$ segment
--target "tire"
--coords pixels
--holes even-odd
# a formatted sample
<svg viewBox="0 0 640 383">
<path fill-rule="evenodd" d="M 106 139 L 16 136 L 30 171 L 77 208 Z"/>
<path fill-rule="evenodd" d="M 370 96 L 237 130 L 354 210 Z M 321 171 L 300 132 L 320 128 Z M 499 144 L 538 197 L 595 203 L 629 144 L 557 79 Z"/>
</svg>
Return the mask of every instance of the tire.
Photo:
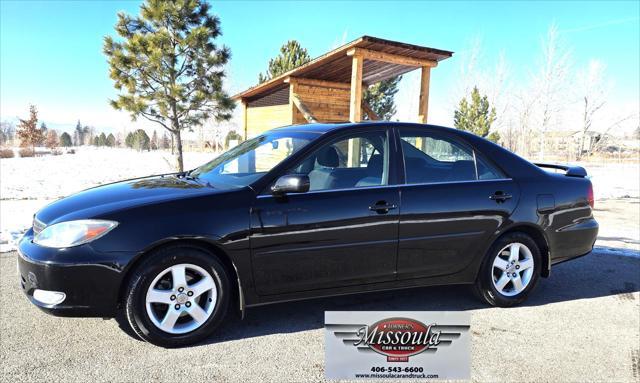
<svg viewBox="0 0 640 383">
<path fill-rule="evenodd" d="M 481 266 L 474 285 L 474 290 L 477 296 L 490 305 L 501 307 L 509 307 L 517 305 L 524 301 L 535 287 L 539 279 L 541 267 L 541 253 L 535 241 L 525 233 L 513 232 L 500 237 L 490 248 Z"/>
<path fill-rule="evenodd" d="M 127 320 L 132 329 L 141 339 L 158 346 L 170 348 L 185 346 L 199 342 L 208 337 L 213 332 L 226 316 L 231 294 L 229 278 L 224 267 L 213 254 L 202 248 L 191 246 L 176 245 L 163 248 L 149 254 L 134 270 L 127 286 L 124 308 Z"/>
</svg>

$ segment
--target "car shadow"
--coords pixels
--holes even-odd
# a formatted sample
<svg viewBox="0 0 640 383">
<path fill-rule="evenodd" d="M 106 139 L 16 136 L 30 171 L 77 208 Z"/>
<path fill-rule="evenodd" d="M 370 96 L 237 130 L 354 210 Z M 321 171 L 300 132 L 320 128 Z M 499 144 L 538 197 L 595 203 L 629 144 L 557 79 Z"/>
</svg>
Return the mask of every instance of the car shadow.
<svg viewBox="0 0 640 383">
<path fill-rule="evenodd" d="M 199 344 L 204 345 L 276 334 L 290 333 L 318 329 L 324 327 L 324 311 L 456 311 L 479 310 L 490 308 L 475 297 L 469 286 L 458 285 L 456 286 L 438 286 L 359 294 L 292 302 L 255 307 L 247 310 L 244 320 L 228 318 L 210 338 Z M 616 255 L 616 248 L 596 248 L 594 252 L 584 257 L 553 266 L 550 278 L 543 278 L 523 306 L 538 306 L 569 301 L 610 296 L 617 296 L 618 300 L 636 299 L 633 293 L 640 290 L 640 257 Z M 120 325 L 128 334 L 132 334 L 125 319 Z"/>
</svg>

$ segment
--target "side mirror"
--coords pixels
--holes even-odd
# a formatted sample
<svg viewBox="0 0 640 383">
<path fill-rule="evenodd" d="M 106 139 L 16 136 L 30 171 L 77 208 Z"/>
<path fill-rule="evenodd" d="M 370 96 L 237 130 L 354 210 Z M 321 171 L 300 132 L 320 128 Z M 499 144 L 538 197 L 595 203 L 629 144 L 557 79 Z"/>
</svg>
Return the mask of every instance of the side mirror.
<svg viewBox="0 0 640 383">
<path fill-rule="evenodd" d="M 280 177 L 271 188 L 272 194 L 277 195 L 282 195 L 288 193 L 304 193 L 309 191 L 310 185 L 310 181 L 308 175 L 294 174 L 289 175 L 285 175 Z"/>
</svg>

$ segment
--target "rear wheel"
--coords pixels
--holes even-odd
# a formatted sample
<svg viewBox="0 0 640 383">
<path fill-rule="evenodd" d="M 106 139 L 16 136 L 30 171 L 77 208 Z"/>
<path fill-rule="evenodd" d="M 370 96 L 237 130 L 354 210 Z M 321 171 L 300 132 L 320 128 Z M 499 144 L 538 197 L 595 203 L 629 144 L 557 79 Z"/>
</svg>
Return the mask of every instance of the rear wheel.
<svg viewBox="0 0 640 383">
<path fill-rule="evenodd" d="M 537 283 L 540 273 L 541 258 L 540 251 L 534 240 L 524 233 L 510 233 L 498 239 L 490 249 L 481 267 L 475 283 L 475 289 L 478 296 L 486 302 L 494 306 L 507 307 L 516 305 L 524 301 Z"/>
<path fill-rule="evenodd" d="M 134 271 L 127 290 L 125 308 L 128 322 L 139 337 L 151 343 L 165 347 L 178 347 L 198 342 L 210 335 L 225 317 L 229 300 L 229 279 L 223 266 L 214 256 L 205 250 L 197 247 L 171 246 L 150 254 Z"/>
</svg>

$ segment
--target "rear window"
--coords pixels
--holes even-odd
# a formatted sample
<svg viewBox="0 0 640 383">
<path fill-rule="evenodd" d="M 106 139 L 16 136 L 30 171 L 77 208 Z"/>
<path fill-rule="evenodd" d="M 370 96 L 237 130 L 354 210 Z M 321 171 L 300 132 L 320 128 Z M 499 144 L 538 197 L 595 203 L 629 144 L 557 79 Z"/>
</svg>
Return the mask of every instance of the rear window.
<svg viewBox="0 0 640 383">
<path fill-rule="evenodd" d="M 407 183 L 432 183 L 466 181 L 498 179 L 505 178 L 500 171 L 476 154 L 474 150 L 450 137 L 432 135 L 426 132 L 414 130 L 401 130 L 400 134 L 405 166 L 405 177 Z"/>
</svg>

